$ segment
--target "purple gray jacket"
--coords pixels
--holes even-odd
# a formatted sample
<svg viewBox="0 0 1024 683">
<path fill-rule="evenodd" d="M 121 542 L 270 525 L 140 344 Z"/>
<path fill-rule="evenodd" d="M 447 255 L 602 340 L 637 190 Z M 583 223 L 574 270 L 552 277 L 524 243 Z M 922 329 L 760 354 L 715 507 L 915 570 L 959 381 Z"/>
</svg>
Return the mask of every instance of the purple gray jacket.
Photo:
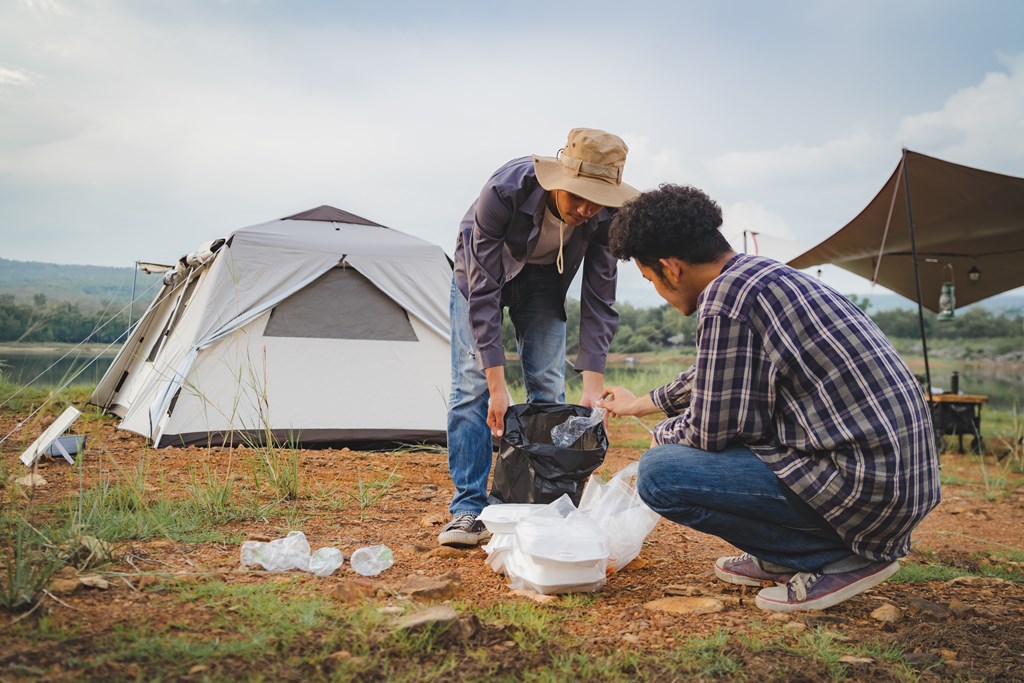
<svg viewBox="0 0 1024 683">
<path fill-rule="evenodd" d="M 469 303 L 470 322 L 483 367 L 492 367 L 506 364 L 501 333 L 502 312 L 500 300 L 502 286 L 516 277 L 531 256 L 539 238 L 547 193 L 537 182 L 532 157 L 523 157 L 508 162 L 492 175 L 462 221 L 455 249 L 454 281 Z M 604 208 L 589 220 L 575 228 L 564 248 L 563 298 L 578 270 L 583 266 L 579 354 L 574 367 L 578 371 L 604 372 L 609 345 L 618 325 L 618 314 L 613 307 L 616 290 L 617 262 L 608 247 L 608 230 L 614 212 Z"/>
</svg>

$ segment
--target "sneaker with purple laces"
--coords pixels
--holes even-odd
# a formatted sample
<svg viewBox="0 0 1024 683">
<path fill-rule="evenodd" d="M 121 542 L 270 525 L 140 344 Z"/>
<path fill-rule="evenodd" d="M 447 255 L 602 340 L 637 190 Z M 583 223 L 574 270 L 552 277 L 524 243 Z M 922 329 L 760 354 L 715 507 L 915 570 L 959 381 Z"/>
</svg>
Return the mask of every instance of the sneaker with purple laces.
<svg viewBox="0 0 1024 683">
<path fill-rule="evenodd" d="M 764 588 L 758 592 L 754 603 L 761 609 L 771 611 L 787 612 L 824 609 L 840 603 L 883 582 L 899 570 L 899 561 L 873 563 L 856 570 L 832 574 L 812 573 L 797 573 L 787 584 Z"/>
<path fill-rule="evenodd" d="M 745 553 L 739 556 L 721 557 L 716 560 L 714 567 L 714 572 L 718 578 L 728 583 L 747 586 L 760 586 L 766 582 L 771 582 L 777 584 L 785 584 L 795 575 L 795 571 L 786 573 L 772 572 L 764 569 L 760 560 L 752 555 Z"/>
</svg>

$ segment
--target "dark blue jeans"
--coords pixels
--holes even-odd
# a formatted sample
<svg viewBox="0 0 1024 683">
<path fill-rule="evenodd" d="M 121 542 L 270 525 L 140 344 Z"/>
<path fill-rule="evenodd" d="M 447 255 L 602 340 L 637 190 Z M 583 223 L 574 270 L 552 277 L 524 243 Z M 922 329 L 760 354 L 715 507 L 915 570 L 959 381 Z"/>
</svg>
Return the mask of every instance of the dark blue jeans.
<svg viewBox="0 0 1024 683">
<path fill-rule="evenodd" d="M 680 445 L 662 445 L 647 451 L 640 460 L 637 483 L 639 495 L 653 510 L 672 521 L 720 538 L 764 561 L 801 572 L 820 572 L 827 565 L 862 564 L 822 517 L 792 493 L 764 463 L 745 447 L 739 446 L 715 453 Z"/>
</svg>

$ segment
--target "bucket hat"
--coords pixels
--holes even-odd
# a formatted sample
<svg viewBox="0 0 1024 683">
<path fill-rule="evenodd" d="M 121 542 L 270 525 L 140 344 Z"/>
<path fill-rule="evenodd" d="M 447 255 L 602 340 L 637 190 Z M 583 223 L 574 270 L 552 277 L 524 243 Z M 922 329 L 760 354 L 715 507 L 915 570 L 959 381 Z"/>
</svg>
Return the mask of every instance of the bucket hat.
<svg viewBox="0 0 1024 683">
<path fill-rule="evenodd" d="M 619 207 L 639 194 L 638 190 L 621 181 L 628 148 L 621 138 L 603 130 L 588 128 L 574 128 L 569 133 L 566 145 L 553 157 L 532 155 L 539 184 L 547 191 L 564 190 L 605 207 Z"/>
</svg>

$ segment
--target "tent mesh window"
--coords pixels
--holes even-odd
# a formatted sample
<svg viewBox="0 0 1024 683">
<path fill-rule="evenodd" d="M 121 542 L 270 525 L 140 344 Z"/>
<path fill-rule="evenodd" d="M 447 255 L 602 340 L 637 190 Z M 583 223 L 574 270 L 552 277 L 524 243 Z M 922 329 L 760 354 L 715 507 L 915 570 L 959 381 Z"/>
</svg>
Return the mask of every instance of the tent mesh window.
<svg viewBox="0 0 1024 683">
<path fill-rule="evenodd" d="M 329 271 L 302 290 L 285 299 L 273 309 L 263 336 L 337 339 L 404 341 L 419 341 L 405 310 L 361 274 L 350 268 L 337 267 Z"/>
</svg>

